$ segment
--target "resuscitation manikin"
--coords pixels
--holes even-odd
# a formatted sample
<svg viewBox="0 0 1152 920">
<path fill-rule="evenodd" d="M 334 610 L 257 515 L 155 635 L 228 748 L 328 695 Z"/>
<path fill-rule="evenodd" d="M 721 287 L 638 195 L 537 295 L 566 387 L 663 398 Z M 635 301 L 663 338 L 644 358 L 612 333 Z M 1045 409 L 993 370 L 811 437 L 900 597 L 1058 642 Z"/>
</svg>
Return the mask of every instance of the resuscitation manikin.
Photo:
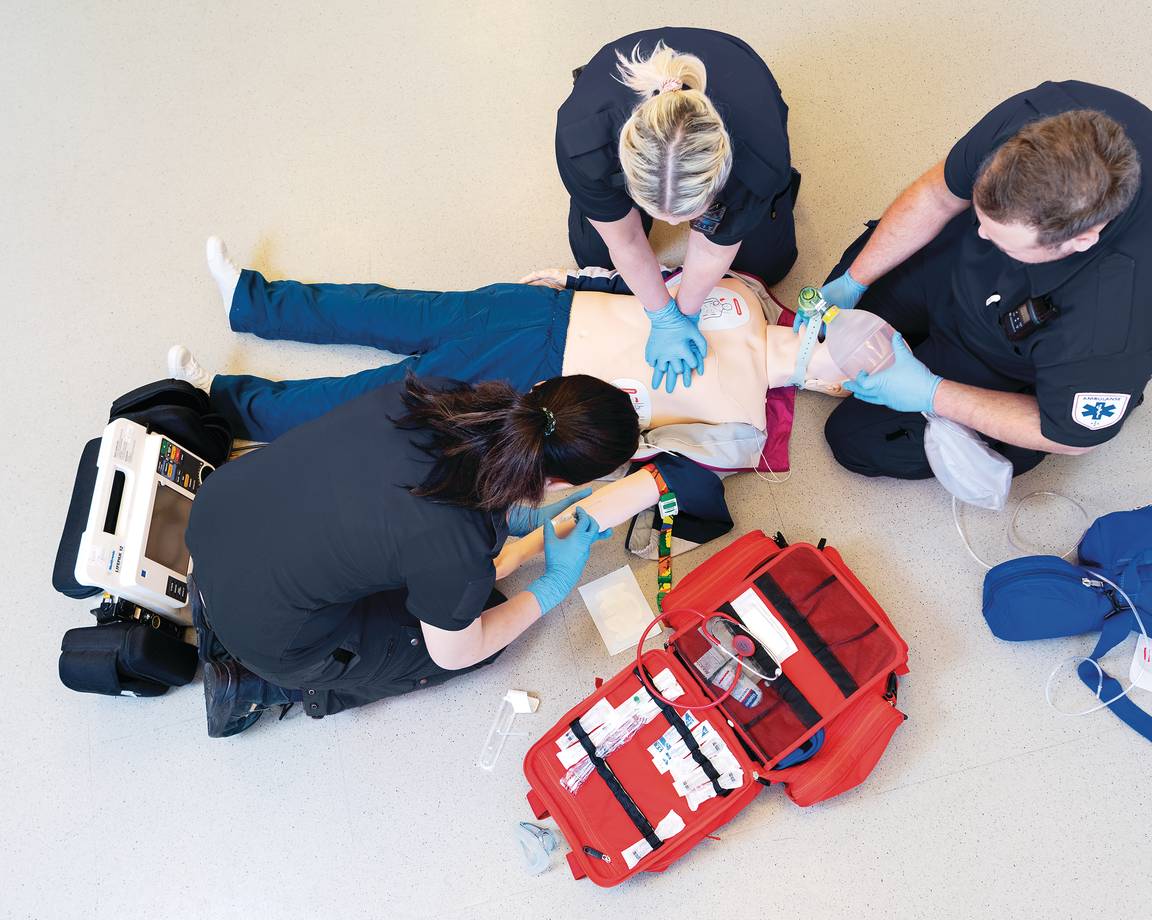
<svg viewBox="0 0 1152 920">
<path fill-rule="evenodd" d="M 792 381 L 797 387 L 833 392 L 846 380 L 853 379 L 862 371 L 872 374 L 883 370 L 893 363 L 892 338 L 896 331 L 879 316 L 860 309 L 844 311 L 825 303 L 814 288 L 804 288 L 799 297 L 799 313 L 807 321 Z M 927 423 L 924 436 L 924 447 L 930 467 L 939 483 L 959 501 L 994 511 L 1003 511 L 1010 491 L 1013 469 L 1010 461 L 987 445 L 976 431 L 954 421 L 924 412 Z M 816 346 L 822 321 L 827 324 L 826 347 L 818 355 Z"/>
</svg>

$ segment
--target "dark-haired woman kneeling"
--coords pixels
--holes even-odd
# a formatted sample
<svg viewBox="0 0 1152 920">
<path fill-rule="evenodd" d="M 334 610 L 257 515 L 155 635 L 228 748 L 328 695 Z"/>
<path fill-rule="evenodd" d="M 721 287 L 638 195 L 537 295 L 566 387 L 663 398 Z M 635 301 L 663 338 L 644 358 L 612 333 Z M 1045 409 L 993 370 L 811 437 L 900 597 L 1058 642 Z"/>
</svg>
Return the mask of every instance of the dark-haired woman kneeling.
<svg viewBox="0 0 1152 920">
<path fill-rule="evenodd" d="M 223 466 L 206 481 L 195 502 L 186 539 L 194 560 L 195 602 L 222 645 L 239 663 L 277 687 L 299 689 L 307 714 L 318 717 L 443 681 L 457 673 L 486 664 L 541 616 L 560 603 L 580 579 L 592 543 L 609 535 L 584 513 L 569 536 L 548 535 L 545 573 L 509 600 L 494 592 L 494 561 L 508 535 L 525 535 L 586 491 L 542 509 L 535 507 L 550 487 L 591 482 L 626 463 L 636 448 L 640 425 L 629 398 L 613 386 L 586 375 L 550 378 L 522 395 L 500 382 L 469 385 L 439 379 L 409 380 L 380 387 L 290 431 L 267 446 Z M 230 684 L 228 676 L 206 673 L 211 733 L 215 694 L 219 720 L 248 702 L 212 684 Z"/>
</svg>

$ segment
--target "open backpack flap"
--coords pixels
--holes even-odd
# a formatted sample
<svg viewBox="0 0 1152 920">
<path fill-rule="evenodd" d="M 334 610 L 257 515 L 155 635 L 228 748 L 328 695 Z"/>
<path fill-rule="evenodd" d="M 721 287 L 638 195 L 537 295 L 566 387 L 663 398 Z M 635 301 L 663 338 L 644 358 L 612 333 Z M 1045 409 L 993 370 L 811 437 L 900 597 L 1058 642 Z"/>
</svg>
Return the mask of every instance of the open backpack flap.
<svg viewBox="0 0 1152 920">
<path fill-rule="evenodd" d="M 867 777 L 905 716 L 896 709 L 897 677 L 907 673 L 907 647 L 884 612 L 833 548 L 802 543 L 783 547 L 757 531 L 744 537 L 685 577 L 665 600 L 673 626 L 677 606 L 736 614 L 754 633 L 756 620 L 764 620 L 760 628 L 777 633 L 774 639 L 758 634 L 783 672 L 772 681 L 760 685 L 758 694 L 732 695 L 721 708 L 770 771 L 763 783 L 782 782 L 795 804 L 810 805 L 849 790 Z M 671 646 L 701 675 L 700 663 L 708 651 L 698 629 L 671 639 Z M 821 747 L 812 757 L 788 766 L 792 753 L 822 732 Z"/>
<path fill-rule="evenodd" d="M 1055 556 L 1033 556 L 1010 560 L 992 568 L 985 577 L 983 597 L 984 615 L 995 636 L 1012 641 L 1066 637 L 1100 631 L 1096 646 L 1077 666 L 1077 674 L 1100 703 L 1148 740 L 1152 740 L 1152 716 L 1129 697 L 1127 688 L 1101 668 L 1100 659 L 1135 633 L 1146 633 L 1152 623 L 1152 505 L 1140 509 L 1113 513 L 1099 518 L 1084 535 L 1079 546 L 1079 566 Z"/>
</svg>

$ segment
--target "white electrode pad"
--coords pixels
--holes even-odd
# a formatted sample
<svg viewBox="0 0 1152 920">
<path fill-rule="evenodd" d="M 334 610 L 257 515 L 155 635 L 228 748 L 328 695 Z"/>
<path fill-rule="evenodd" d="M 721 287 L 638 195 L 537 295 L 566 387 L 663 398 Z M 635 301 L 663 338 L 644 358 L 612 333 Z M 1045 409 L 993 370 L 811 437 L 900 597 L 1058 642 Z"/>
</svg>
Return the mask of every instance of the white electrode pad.
<svg viewBox="0 0 1152 920">
<path fill-rule="evenodd" d="M 639 418 L 641 430 L 650 427 L 652 417 L 652 398 L 649 389 L 641 381 L 630 378 L 619 378 L 611 381 L 612 385 L 626 393 L 630 398 Z"/>
<path fill-rule="evenodd" d="M 1134 686 L 1147 690 L 1152 690 L 1152 643 L 1147 636 L 1141 635 L 1137 639 L 1136 648 L 1130 671 L 1130 679 Z"/>
<path fill-rule="evenodd" d="M 743 296 L 723 287 L 715 287 L 704 302 L 701 310 L 699 328 L 705 332 L 731 329 L 746 325 L 751 319 L 751 306 Z"/>
</svg>

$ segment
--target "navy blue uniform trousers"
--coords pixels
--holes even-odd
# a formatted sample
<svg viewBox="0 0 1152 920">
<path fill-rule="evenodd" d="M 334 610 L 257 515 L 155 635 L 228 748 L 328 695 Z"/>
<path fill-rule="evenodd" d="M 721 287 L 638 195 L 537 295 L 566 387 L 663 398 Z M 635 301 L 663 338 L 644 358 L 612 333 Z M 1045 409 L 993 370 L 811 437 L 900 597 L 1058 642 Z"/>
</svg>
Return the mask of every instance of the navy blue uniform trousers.
<svg viewBox="0 0 1152 920">
<path fill-rule="evenodd" d="M 466 292 L 438 292 L 402 290 L 375 284 L 304 284 L 293 281 L 266 281 L 260 273 L 244 269 L 234 295 L 230 315 L 232 330 L 251 333 L 267 339 L 368 346 L 410 356 L 403 360 L 348 376 L 278 381 L 247 375 L 215 375 L 210 394 L 214 407 L 230 421 L 237 437 L 264 442 L 378 386 L 403 379 L 408 371 L 420 376 L 441 376 L 469 382 L 504 379 L 519 391 L 528 391 L 536 382 L 560 375 L 573 292 L 520 284 L 497 284 Z"/>
</svg>

